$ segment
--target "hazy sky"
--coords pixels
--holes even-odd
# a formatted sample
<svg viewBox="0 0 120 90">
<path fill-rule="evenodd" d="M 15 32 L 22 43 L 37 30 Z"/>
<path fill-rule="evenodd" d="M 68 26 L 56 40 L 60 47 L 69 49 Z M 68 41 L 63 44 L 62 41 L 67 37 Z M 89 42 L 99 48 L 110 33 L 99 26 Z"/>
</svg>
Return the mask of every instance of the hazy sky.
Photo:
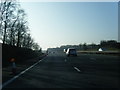
<svg viewBox="0 0 120 90">
<path fill-rule="evenodd" d="M 21 6 L 25 11 L 27 14 L 27 18 L 29 23 L 30 31 L 31 29 L 31 34 L 34 39 L 42 48 L 43 49 L 65 45 L 70 44 L 68 45 L 74 44 L 78 45 L 78 44 L 86 42 L 87 43 L 100 43 L 101 40 L 118 40 L 118 3 L 116 2 L 21 2 Z"/>
</svg>

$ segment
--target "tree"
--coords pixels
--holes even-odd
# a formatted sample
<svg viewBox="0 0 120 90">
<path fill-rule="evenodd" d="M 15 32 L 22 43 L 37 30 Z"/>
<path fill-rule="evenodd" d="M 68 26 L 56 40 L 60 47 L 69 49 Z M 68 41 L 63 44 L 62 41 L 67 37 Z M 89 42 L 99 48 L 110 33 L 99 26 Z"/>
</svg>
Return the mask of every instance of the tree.
<svg viewBox="0 0 120 90">
<path fill-rule="evenodd" d="M 26 19 L 26 14 L 24 10 L 22 9 L 21 8 L 19 3 L 18 3 L 14 0 L 3 0 L 2 2 L 1 0 L 0 7 L 0 13 L 1 11 L 0 16 L 0 36 L 1 36 L 0 38 L 3 42 L 3 44 L 8 44 L 13 46 L 22 47 L 28 48 L 33 49 L 31 48 L 38 49 L 39 47 L 40 46 L 36 43 L 34 41 L 29 32 L 30 31 L 28 26 L 27 23 L 28 23 Z"/>
<path fill-rule="evenodd" d="M 33 44 L 33 49 L 38 51 L 41 50 L 40 46 L 36 43 Z"/>
<path fill-rule="evenodd" d="M 3 44 L 7 43 L 8 39 L 7 41 L 7 36 L 9 35 L 8 30 L 10 30 L 10 25 L 13 18 L 13 14 L 16 8 L 16 5 L 15 0 L 3 0 L 5 1 L 1 1 L 0 6 L 0 10 L 1 14 L 0 18 L 1 22 L 0 25 L 1 23 L 0 27 L 1 31 L 1 35 L 4 35 L 2 36 Z"/>
<path fill-rule="evenodd" d="M 87 44 L 85 42 L 83 45 L 83 49 L 86 50 L 87 50 Z"/>
</svg>

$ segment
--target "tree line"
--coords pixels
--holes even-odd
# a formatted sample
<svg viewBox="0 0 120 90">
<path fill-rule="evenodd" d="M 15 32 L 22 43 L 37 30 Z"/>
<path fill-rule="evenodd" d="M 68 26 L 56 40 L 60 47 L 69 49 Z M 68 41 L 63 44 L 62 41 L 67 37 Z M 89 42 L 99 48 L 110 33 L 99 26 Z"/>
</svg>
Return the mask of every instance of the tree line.
<svg viewBox="0 0 120 90">
<path fill-rule="evenodd" d="M 104 49 L 105 50 L 119 50 L 120 48 L 120 43 L 115 40 L 102 40 L 101 39 L 100 44 L 94 44 L 96 43 L 89 44 L 85 43 L 77 45 L 66 45 L 60 46 L 61 49 L 74 48 L 76 48 L 78 50 L 95 50 L 95 51 L 99 49 L 100 48 Z"/>
<path fill-rule="evenodd" d="M 28 48 L 32 49 L 37 50 L 41 49 L 39 45 L 37 44 L 39 43 L 34 42 L 34 40 L 31 36 L 29 27 L 28 26 L 27 16 L 24 10 L 24 9 L 21 8 L 20 3 L 15 0 L 3 0 L 3 1 L 1 0 L 0 5 L 0 40 L 2 40 L 3 44 L 6 44 L 14 46 Z"/>
</svg>

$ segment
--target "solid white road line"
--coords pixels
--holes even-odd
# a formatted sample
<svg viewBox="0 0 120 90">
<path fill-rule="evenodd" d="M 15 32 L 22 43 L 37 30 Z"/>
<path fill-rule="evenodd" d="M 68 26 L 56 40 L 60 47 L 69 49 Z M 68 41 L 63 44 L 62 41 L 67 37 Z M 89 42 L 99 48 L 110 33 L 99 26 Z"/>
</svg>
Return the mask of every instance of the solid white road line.
<svg viewBox="0 0 120 90">
<path fill-rule="evenodd" d="M 81 72 L 81 70 L 80 70 L 76 67 L 73 68 L 79 72 Z"/>
<path fill-rule="evenodd" d="M 44 59 L 46 58 L 44 58 L 40 60 L 31 66 L 20 73 L 9 80 L 7 82 L 3 83 L 2 88 L 3 88 L 10 83 L 23 74 L 30 69 L 36 65 Z"/>
</svg>

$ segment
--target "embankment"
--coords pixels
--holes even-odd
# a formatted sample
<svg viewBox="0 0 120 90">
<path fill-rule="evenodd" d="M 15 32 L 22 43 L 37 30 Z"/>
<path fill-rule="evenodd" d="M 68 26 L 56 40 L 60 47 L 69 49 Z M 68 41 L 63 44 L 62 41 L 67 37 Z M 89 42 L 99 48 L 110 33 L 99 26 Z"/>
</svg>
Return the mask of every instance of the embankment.
<svg viewBox="0 0 120 90">
<path fill-rule="evenodd" d="M 26 48 L 22 48 L 14 46 L 6 45 L 7 44 L 3 45 L 2 46 L 2 67 L 5 67 L 11 65 L 11 62 L 10 62 L 12 58 L 14 58 L 16 63 L 19 63 L 17 64 L 22 63 L 23 63 L 29 60 L 30 59 L 39 57 L 43 54 L 40 52 L 34 51 L 30 49 Z"/>
</svg>

